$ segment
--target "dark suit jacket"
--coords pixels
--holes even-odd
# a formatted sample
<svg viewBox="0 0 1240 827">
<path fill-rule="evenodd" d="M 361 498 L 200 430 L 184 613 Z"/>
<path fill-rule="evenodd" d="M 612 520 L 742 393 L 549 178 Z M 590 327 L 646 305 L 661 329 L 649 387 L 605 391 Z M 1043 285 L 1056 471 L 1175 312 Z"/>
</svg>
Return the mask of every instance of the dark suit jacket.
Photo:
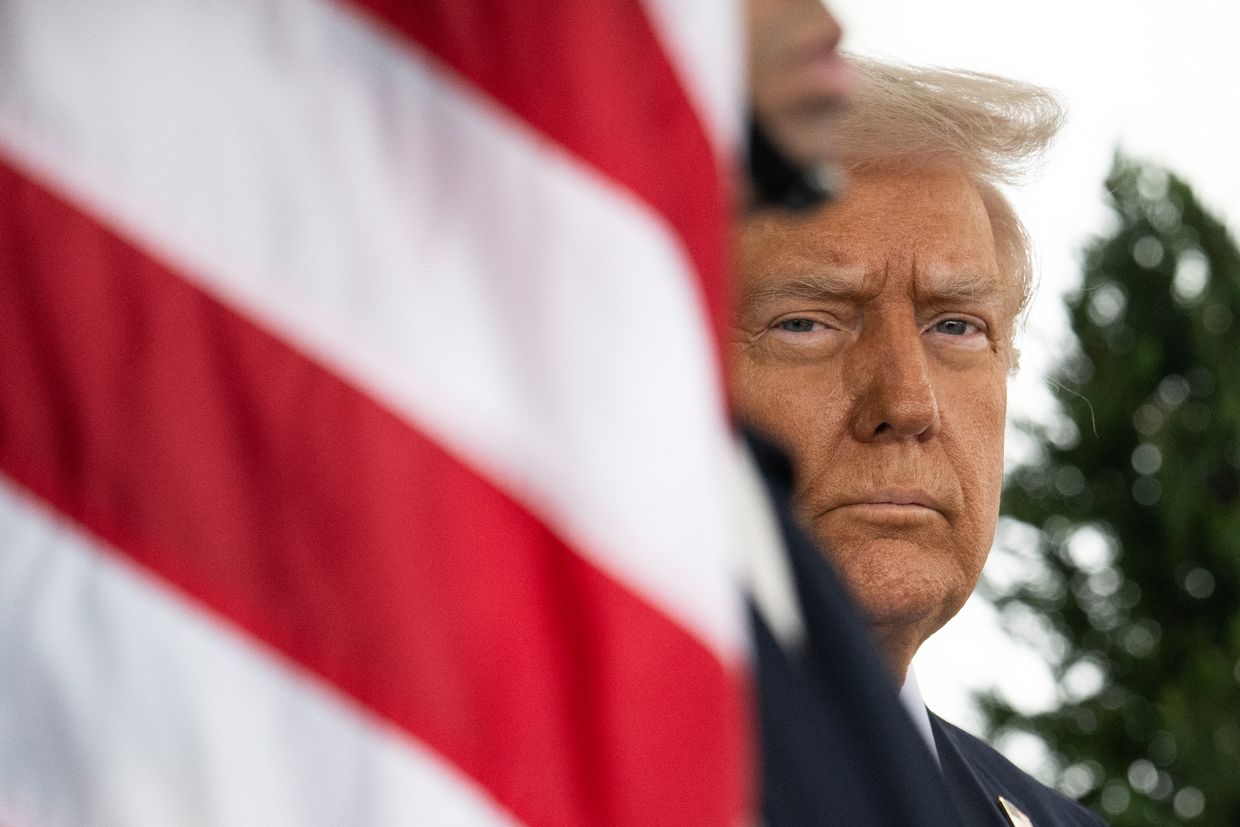
<svg viewBox="0 0 1240 827">
<path fill-rule="evenodd" d="M 1045 786 L 1014 765 L 986 743 L 931 713 L 931 725 L 945 778 L 957 806 L 969 824 L 1011 827 L 1012 822 L 1001 810 L 998 798 L 1003 796 L 1027 816 L 1034 827 L 1095 827 L 1104 823 L 1101 818 L 1078 803 Z"/>
</svg>

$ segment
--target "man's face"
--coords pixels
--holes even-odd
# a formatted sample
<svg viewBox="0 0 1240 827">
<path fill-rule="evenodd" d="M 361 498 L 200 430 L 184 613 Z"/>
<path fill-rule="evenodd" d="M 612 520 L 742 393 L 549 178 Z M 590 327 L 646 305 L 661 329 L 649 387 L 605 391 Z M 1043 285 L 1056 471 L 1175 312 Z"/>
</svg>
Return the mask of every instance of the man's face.
<svg viewBox="0 0 1240 827">
<path fill-rule="evenodd" d="M 1009 277 L 999 274 L 989 219 L 978 192 L 961 173 L 944 169 L 890 169 L 856 172 L 840 201 L 804 218 L 758 214 L 746 220 L 742 228 L 741 300 L 734 352 L 736 404 L 742 416 L 791 450 L 797 471 L 797 509 L 853 590 L 899 673 L 920 643 L 958 610 L 973 589 L 993 539 L 1001 482 L 1007 369 L 1016 299 Z"/>
<path fill-rule="evenodd" d="M 851 84 L 848 66 L 836 51 L 842 35 L 840 27 L 821 0 L 748 0 L 748 14 L 750 99 L 756 115 L 779 148 L 800 164 L 819 164 L 832 159 L 832 118 L 846 98 Z"/>
</svg>

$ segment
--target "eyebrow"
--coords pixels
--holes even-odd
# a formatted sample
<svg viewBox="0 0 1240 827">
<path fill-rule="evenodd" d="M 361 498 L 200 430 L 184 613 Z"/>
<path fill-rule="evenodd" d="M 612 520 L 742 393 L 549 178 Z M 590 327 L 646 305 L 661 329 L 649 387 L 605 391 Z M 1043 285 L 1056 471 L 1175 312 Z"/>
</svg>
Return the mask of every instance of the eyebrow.
<svg viewBox="0 0 1240 827">
<path fill-rule="evenodd" d="M 934 300 L 961 301 L 979 301 L 1001 295 L 1004 291 L 1003 277 L 994 273 L 975 272 L 955 272 L 928 274 L 922 273 L 917 281 L 918 292 Z"/>
<path fill-rule="evenodd" d="M 742 297 L 742 307 L 749 307 L 764 304 L 771 301 L 790 298 L 819 299 L 826 297 L 844 299 L 855 298 L 865 293 L 865 277 L 839 272 L 823 271 L 803 274 L 766 283 L 746 289 Z"/>
</svg>

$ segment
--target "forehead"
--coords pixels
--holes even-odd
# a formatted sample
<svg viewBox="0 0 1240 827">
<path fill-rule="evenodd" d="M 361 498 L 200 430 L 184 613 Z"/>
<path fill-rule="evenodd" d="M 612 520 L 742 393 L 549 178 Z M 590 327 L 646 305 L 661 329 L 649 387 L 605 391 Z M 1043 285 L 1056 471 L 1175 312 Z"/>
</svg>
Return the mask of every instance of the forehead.
<svg viewBox="0 0 1240 827">
<path fill-rule="evenodd" d="M 931 287 L 940 282 L 989 280 L 1002 289 L 990 220 L 979 192 L 962 172 L 946 168 L 900 168 L 858 170 L 851 176 L 847 190 L 837 202 L 802 219 L 759 217 L 746 224 L 743 247 L 746 280 L 761 279 L 808 268 L 826 267 L 845 277 L 864 278 L 877 288 L 875 277 L 902 273 L 915 274 L 920 284 Z"/>
</svg>

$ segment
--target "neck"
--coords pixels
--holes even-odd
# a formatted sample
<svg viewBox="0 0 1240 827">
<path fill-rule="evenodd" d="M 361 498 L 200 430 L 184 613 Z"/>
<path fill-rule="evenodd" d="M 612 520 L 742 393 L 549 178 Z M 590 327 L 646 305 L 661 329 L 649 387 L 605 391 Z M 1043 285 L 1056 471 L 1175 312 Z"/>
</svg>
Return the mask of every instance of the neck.
<svg viewBox="0 0 1240 827">
<path fill-rule="evenodd" d="M 902 686 L 906 679 L 911 661 L 925 638 L 904 626 L 894 627 L 876 625 L 870 627 L 879 645 L 880 652 L 898 686 Z"/>
</svg>

